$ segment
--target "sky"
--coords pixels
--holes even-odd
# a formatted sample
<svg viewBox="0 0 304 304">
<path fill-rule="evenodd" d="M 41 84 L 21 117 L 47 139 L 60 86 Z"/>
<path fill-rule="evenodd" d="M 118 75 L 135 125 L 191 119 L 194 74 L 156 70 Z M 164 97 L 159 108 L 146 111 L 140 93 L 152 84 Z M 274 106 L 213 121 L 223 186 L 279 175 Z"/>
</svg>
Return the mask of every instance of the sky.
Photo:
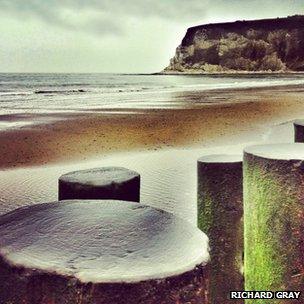
<svg viewBox="0 0 304 304">
<path fill-rule="evenodd" d="M 304 0 L 298 0 L 152 0 L 0 0 L 0 72 L 49 72 L 88 73 L 92 72 L 111 73 L 147 73 L 160 71 L 168 64 L 170 59 L 175 54 L 175 49 L 180 43 L 188 27 L 201 24 L 239 20 L 278 17 L 297 14 L 304 14 Z"/>
</svg>

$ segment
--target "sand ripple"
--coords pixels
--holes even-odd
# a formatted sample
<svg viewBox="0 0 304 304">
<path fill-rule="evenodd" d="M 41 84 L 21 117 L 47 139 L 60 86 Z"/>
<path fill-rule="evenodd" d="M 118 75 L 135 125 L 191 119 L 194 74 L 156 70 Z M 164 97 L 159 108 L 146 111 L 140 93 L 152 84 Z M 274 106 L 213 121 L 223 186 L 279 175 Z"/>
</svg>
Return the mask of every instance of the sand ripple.
<svg viewBox="0 0 304 304">
<path fill-rule="evenodd" d="M 0 215 L 22 206 L 37 203 L 52 201 L 57 200 L 57 180 L 60 175 L 67 172 L 80 169 L 92 168 L 102 166 L 123 166 L 141 173 L 141 202 L 156 207 L 166 210 L 184 218 L 193 223 L 196 223 L 196 160 L 203 155 L 214 153 L 228 153 L 233 154 L 241 152 L 243 145 L 228 147 L 223 148 L 180 150 L 170 150 L 162 152 L 141 152 L 129 154 L 122 154 L 86 162 L 53 166 L 11 170 L 3 171 L 0 174 Z"/>
<path fill-rule="evenodd" d="M 280 123 L 264 131 L 259 141 L 251 142 L 246 141 L 241 144 L 222 146 L 212 148 L 182 149 L 174 149 L 163 151 L 124 153 L 103 157 L 93 160 L 77 163 L 22 169 L 7 170 L 0 172 L 0 215 L 22 206 L 37 203 L 47 202 L 57 200 L 57 183 L 59 176 L 70 171 L 106 166 L 122 166 L 141 173 L 141 202 L 173 213 L 193 223 L 196 223 L 196 162 L 199 157 L 210 154 L 241 154 L 244 147 L 251 144 L 264 143 L 293 142 L 293 127 L 292 120 L 284 123 Z"/>
</svg>

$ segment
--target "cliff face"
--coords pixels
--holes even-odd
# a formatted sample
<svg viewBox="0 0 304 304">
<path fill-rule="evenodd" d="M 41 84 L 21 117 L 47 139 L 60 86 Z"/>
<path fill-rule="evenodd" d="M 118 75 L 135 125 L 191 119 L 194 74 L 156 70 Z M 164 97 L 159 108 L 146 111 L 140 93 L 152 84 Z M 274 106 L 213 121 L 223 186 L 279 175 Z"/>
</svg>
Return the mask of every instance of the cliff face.
<svg viewBox="0 0 304 304">
<path fill-rule="evenodd" d="M 244 71 L 255 72 L 270 71 L 274 72 L 285 71 L 304 71 L 304 16 L 292 16 L 294 17 L 261 20 L 253 21 L 239 21 L 231 23 L 210 24 L 189 28 L 181 44 L 176 50 L 175 56 L 171 59 L 170 64 L 163 72 L 168 73 L 180 72 L 193 73 L 230 72 Z"/>
</svg>

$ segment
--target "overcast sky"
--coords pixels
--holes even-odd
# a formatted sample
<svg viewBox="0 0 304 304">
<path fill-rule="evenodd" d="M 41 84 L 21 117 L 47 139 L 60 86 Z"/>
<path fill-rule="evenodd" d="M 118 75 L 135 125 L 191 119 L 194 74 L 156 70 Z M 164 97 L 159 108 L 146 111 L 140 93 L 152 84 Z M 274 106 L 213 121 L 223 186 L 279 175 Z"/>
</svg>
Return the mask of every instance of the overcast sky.
<svg viewBox="0 0 304 304">
<path fill-rule="evenodd" d="M 0 0 L 0 72 L 154 72 L 158 71 L 166 66 L 184 35 L 188 27 L 205 23 L 282 16 L 297 14 L 304 14 L 304 0 L 298 0 L 153 0 Z"/>
</svg>

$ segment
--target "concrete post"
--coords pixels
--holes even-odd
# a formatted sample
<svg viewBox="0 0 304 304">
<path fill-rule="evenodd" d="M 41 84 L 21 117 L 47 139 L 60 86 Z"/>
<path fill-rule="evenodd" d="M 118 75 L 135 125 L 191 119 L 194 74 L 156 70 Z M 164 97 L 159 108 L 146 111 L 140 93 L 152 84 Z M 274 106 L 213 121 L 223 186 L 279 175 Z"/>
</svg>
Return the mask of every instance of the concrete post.
<svg viewBox="0 0 304 304">
<path fill-rule="evenodd" d="M 140 176 L 137 172 L 121 167 L 105 167 L 99 168 L 72 172 L 62 175 L 59 179 L 59 200 L 78 199 L 113 199 L 130 201 L 139 202 L 140 198 Z"/>
<path fill-rule="evenodd" d="M 243 222 L 242 218 L 243 214 L 242 185 L 242 157 L 237 155 L 210 155 L 198 159 L 198 227 L 207 234 L 210 240 L 211 270 L 210 299 L 210 304 L 228 304 L 232 302 L 229 299 L 230 291 L 237 290 L 243 290 L 244 286 L 242 270 L 243 266 Z M 243 301 L 233 301 L 236 303 L 243 303 Z"/>
<path fill-rule="evenodd" d="M 65 304 L 133 304 L 137 303 L 158 304 L 185 303 L 208 304 L 207 286 L 209 281 L 208 272 L 209 264 L 208 237 L 194 226 L 170 213 L 144 205 L 132 202 L 113 200 L 72 200 L 35 205 L 22 208 L 0 217 L 0 303 L 36 304 L 40 303 Z"/>
<path fill-rule="evenodd" d="M 275 291 L 294 290 L 304 290 L 304 169 L 304 144 L 273 144 L 247 147 L 244 151 L 244 211 L 245 233 L 245 280 L 246 290 L 268 290 Z M 291 300 L 274 299 L 266 302 L 272 304 L 287 303 Z M 248 300 L 248 303 L 259 304 L 264 304 L 266 300 Z"/>
</svg>

